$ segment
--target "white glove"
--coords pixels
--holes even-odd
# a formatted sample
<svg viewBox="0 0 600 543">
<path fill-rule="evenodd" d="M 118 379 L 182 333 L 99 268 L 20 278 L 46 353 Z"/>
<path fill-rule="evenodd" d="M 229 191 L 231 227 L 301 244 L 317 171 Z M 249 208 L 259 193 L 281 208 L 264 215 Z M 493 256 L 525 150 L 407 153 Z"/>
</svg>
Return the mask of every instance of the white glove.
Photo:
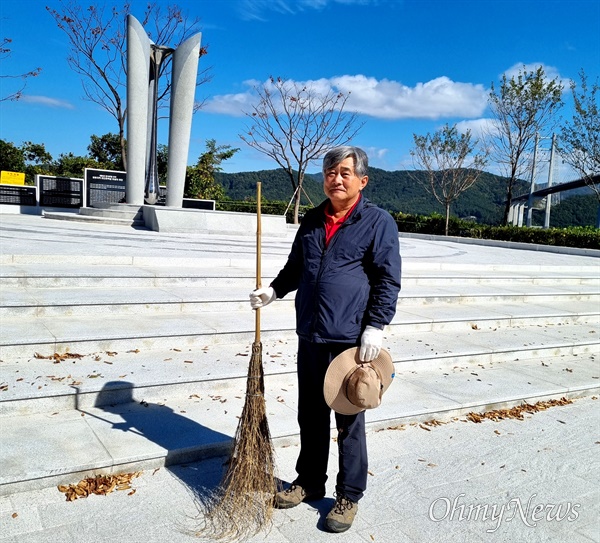
<svg viewBox="0 0 600 543">
<path fill-rule="evenodd" d="M 383 330 L 367 325 L 361 337 L 361 345 L 359 355 L 360 360 L 363 362 L 368 362 L 376 358 L 379 354 L 382 346 Z"/>
<path fill-rule="evenodd" d="M 259 288 L 249 294 L 250 302 L 252 309 L 259 309 L 266 306 L 277 299 L 276 293 L 273 288 L 269 286 L 270 287 Z"/>
</svg>

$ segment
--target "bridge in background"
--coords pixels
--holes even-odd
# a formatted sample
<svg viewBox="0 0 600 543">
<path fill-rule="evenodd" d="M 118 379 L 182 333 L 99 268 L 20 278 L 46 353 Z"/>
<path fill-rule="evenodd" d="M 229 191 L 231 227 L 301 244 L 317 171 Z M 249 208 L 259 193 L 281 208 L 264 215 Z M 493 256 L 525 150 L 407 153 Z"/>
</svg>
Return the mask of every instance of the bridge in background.
<svg viewBox="0 0 600 543">
<path fill-rule="evenodd" d="M 511 202 L 511 206 L 508 219 L 509 223 L 515 226 L 523 226 L 523 221 L 525 209 L 528 208 L 527 226 L 531 226 L 531 211 L 533 208 L 533 201 L 547 196 L 553 194 L 592 185 L 596 185 L 600 184 L 600 175 L 596 175 L 589 178 L 581 178 L 577 180 L 551 186 L 538 190 L 513 198 Z M 549 225 L 549 220 L 550 206 L 546 206 L 546 212 L 545 225 Z"/>
</svg>

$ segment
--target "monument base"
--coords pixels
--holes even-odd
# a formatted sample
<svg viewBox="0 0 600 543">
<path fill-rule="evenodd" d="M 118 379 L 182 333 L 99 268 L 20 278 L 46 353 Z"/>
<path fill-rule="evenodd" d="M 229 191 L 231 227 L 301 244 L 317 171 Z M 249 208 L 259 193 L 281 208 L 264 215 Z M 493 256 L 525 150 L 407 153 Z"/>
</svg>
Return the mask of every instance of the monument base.
<svg viewBox="0 0 600 543">
<path fill-rule="evenodd" d="M 186 233 L 230 234 L 239 235 L 256 235 L 257 224 L 256 214 L 236 212 L 216 211 L 159 206 L 143 205 L 143 218 L 146 228 L 159 232 Z M 269 236 L 279 236 L 283 237 L 287 235 L 287 226 L 285 216 L 261 214 L 261 229 L 263 234 Z"/>
</svg>

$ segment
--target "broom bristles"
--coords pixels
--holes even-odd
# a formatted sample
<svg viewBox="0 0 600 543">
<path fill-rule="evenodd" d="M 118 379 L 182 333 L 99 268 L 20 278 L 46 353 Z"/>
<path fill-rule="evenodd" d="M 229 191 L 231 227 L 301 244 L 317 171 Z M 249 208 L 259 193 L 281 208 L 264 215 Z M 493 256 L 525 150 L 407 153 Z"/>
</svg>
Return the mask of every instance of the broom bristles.
<svg viewBox="0 0 600 543">
<path fill-rule="evenodd" d="M 249 366 L 245 403 L 237 428 L 232 449 L 226 471 L 218 488 L 203 504 L 203 525 L 196 535 L 209 537 L 215 540 L 227 539 L 242 539 L 256 534 L 271 524 L 273 508 L 273 498 L 277 490 L 277 481 L 275 474 L 274 452 L 267 420 L 264 393 L 264 373 L 262 363 L 262 344 L 254 342 L 252 346 L 252 355 Z"/>
</svg>

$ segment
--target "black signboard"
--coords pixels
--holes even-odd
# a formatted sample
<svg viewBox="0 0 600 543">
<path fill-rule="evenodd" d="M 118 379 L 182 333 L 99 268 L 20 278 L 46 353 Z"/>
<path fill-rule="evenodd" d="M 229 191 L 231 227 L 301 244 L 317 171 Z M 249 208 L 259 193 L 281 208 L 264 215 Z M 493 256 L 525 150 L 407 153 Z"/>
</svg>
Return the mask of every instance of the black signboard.
<svg viewBox="0 0 600 543">
<path fill-rule="evenodd" d="M 0 184 L 0 204 L 18 205 L 25 206 L 37 206 L 37 189 L 33 186 L 29 186 L 5 184 Z"/>
<path fill-rule="evenodd" d="M 79 208 L 83 206 L 83 179 L 49 176 L 39 175 L 36 176 L 40 194 L 40 206 L 49 206 L 71 208 Z"/>
<path fill-rule="evenodd" d="M 109 170 L 103 170 L 86 168 L 84 173 L 86 190 L 87 202 L 87 207 L 94 207 L 94 204 L 119 203 L 125 202 L 125 186 L 126 172 Z"/>
<path fill-rule="evenodd" d="M 211 200 L 195 199 L 184 198 L 182 202 L 182 208 L 188 208 L 206 210 L 215 210 L 215 200 Z"/>
</svg>

